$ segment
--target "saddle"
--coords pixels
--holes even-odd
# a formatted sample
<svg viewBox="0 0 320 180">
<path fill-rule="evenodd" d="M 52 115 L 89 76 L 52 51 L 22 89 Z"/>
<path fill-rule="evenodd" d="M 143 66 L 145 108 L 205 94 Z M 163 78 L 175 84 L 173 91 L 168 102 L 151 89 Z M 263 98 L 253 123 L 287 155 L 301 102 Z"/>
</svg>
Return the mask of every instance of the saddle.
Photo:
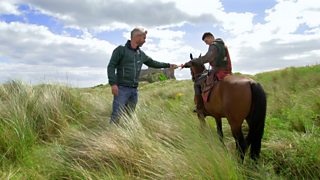
<svg viewBox="0 0 320 180">
<path fill-rule="evenodd" d="M 206 77 L 201 79 L 201 77 L 199 78 L 201 87 L 202 97 L 204 103 L 208 102 L 211 93 L 212 91 L 213 93 L 212 88 L 213 90 L 218 82 L 218 79 L 215 72 L 213 71 L 209 71 L 211 72 L 207 72 L 204 76 Z"/>
</svg>

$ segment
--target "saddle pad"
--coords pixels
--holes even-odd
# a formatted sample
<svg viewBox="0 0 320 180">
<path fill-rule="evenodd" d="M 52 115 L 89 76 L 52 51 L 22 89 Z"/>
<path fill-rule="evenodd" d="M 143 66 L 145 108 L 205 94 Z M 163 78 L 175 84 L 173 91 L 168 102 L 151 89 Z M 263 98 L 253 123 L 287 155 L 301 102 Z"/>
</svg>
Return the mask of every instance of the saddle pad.
<svg viewBox="0 0 320 180">
<path fill-rule="evenodd" d="M 211 90 L 215 87 L 215 83 L 213 83 L 209 86 L 205 86 L 203 89 L 202 94 L 202 98 L 204 103 L 208 102 L 210 95 L 213 90 Z"/>
</svg>

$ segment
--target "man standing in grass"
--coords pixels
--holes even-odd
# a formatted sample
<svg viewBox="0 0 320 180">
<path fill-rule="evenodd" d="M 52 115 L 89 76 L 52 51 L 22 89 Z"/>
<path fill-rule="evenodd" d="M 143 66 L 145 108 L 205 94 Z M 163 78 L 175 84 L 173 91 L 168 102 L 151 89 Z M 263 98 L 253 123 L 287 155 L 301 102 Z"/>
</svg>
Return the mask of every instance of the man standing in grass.
<svg viewBox="0 0 320 180">
<path fill-rule="evenodd" d="M 134 28 L 131 32 L 131 40 L 128 40 L 124 46 L 121 45 L 116 48 L 113 52 L 107 69 L 109 82 L 113 96 L 114 96 L 113 101 L 112 112 L 111 116 L 110 123 L 119 123 L 119 117 L 123 111 L 130 112 L 134 111 L 138 100 L 138 81 L 141 69 L 143 64 L 155 68 L 177 68 L 178 66 L 174 64 L 164 63 L 156 61 L 151 58 L 144 53 L 140 48 L 145 42 L 147 32 L 142 28 Z"/>
</svg>

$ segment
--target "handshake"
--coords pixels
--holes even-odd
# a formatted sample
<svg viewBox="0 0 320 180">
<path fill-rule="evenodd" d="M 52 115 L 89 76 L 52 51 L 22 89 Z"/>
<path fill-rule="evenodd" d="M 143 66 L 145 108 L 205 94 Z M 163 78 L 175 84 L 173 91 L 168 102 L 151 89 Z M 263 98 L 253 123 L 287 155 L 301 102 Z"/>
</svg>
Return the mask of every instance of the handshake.
<svg viewBox="0 0 320 180">
<path fill-rule="evenodd" d="M 180 67 L 181 69 L 186 68 L 190 68 L 191 66 L 191 62 L 190 61 L 184 64 L 178 65 L 174 64 L 170 64 L 170 68 L 172 69 L 176 69 Z"/>
</svg>

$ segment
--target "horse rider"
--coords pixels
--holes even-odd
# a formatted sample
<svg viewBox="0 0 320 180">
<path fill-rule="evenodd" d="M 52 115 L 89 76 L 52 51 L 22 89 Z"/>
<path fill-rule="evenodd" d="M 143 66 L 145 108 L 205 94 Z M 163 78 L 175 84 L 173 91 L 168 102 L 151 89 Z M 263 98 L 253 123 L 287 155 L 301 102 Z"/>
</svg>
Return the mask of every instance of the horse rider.
<svg viewBox="0 0 320 180">
<path fill-rule="evenodd" d="M 202 37 L 202 40 L 209 46 L 208 51 L 205 55 L 198 58 L 195 58 L 182 65 L 182 68 L 186 67 L 190 67 L 193 65 L 200 66 L 206 64 L 204 63 L 208 63 L 211 65 L 212 69 L 210 73 L 215 76 L 218 81 L 223 79 L 226 75 L 232 74 L 232 70 L 231 61 L 229 54 L 228 49 L 225 45 L 223 40 L 220 38 L 215 39 L 214 35 L 213 34 L 209 32 L 205 32 Z M 204 115 L 204 105 L 203 100 L 201 94 L 201 84 L 197 83 L 196 82 L 194 88 L 195 92 L 196 106 L 198 114 L 199 115 L 203 117 Z"/>
</svg>

